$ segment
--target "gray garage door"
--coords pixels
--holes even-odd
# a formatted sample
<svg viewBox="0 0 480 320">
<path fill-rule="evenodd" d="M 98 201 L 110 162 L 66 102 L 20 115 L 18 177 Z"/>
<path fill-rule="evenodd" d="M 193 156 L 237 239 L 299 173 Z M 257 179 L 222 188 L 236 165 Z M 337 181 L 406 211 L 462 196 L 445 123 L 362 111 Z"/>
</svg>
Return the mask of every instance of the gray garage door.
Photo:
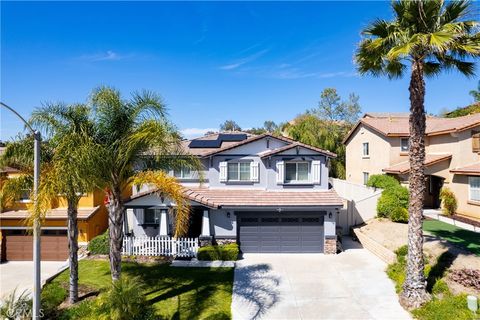
<svg viewBox="0 0 480 320">
<path fill-rule="evenodd" d="M 239 239 L 241 250 L 245 253 L 318 253 L 323 252 L 323 247 L 324 237 L 323 233 L 324 213 L 280 213 L 250 212 L 248 213 L 238 213 L 239 231 Z"/>
</svg>

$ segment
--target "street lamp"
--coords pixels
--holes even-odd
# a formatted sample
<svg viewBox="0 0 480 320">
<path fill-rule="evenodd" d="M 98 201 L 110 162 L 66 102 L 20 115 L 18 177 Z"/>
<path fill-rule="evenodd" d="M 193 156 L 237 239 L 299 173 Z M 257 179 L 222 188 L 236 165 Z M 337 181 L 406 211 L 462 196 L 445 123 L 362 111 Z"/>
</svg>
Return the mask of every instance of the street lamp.
<svg viewBox="0 0 480 320">
<path fill-rule="evenodd" d="M 34 199 L 34 213 L 35 211 L 33 226 L 33 248 L 34 276 L 32 318 L 35 319 L 40 319 L 41 287 L 41 272 L 40 239 L 41 227 L 39 218 L 37 214 L 38 212 L 38 190 L 40 174 L 40 147 L 41 135 L 38 130 L 34 130 L 28 122 L 17 112 L 12 108 L 0 101 L 0 105 L 15 114 L 25 125 L 32 134 L 34 138 L 34 183 L 33 187 Z"/>
</svg>

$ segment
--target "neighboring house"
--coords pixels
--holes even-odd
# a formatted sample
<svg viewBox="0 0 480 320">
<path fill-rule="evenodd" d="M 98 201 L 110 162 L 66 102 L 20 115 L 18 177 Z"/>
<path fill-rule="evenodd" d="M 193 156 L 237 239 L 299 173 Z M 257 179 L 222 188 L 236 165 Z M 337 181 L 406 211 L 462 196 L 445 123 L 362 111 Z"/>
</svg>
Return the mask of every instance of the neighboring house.
<svg viewBox="0 0 480 320">
<path fill-rule="evenodd" d="M 242 252 L 315 252 L 336 253 L 336 217 L 343 204 L 333 189 L 329 189 L 328 176 L 329 160 L 337 155 L 330 152 L 297 142 L 293 140 L 268 134 L 250 136 L 244 133 L 219 133 L 184 142 L 185 151 L 198 157 L 203 165 L 203 172 L 199 173 L 184 169 L 170 172 L 184 185 L 184 194 L 190 201 L 192 214 L 189 233 L 189 237 L 200 237 L 201 242 L 239 242 Z M 156 191 L 145 186 L 138 191 L 134 188 L 131 198 L 125 204 L 128 209 L 125 221 L 125 233 L 134 236 L 163 236 L 172 235 L 173 229 L 175 204 L 159 196 Z"/>
<path fill-rule="evenodd" d="M 0 223 L 1 261 L 10 260 L 32 260 L 33 245 L 31 229 L 26 223 L 29 213 L 27 206 L 30 202 L 29 195 L 29 190 L 26 190 L 25 195 L 11 206 L 2 209 L 0 213 Z M 52 207 L 52 209 L 48 211 L 42 224 L 41 249 L 41 260 L 66 260 L 68 256 L 67 223 L 67 205 L 65 200 L 60 197 Z M 96 192 L 87 194 L 81 197 L 78 210 L 78 225 L 79 233 L 78 238 L 80 245 L 85 244 L 97 235 L 102 233 L 106 230 L 108 225 L 107 210 L 104 204 L 104 192 L 98 189 Z M 20 175 L 19 171 L 13 168 L 1 168 L 0 173 L 6 179 Z"/>
<path fill-rule="evenodd" d="M 450 188 L 456 195 L 458 202 L 458 213 L 480 219 L 480 114 L 474 114 L 462 117 L 450 118 L 427 117 L 425 144 L 426 149 L 425 168 L 426 180 L 425 207 L 437 209 L 440 205 L 439 193 L 443 186 Z M 386 173 L 396 176 L 402 183 L 408 184 L 409 164 L 408 160 L 409 140 L 409 123 L 408 114 L 369 113 L 362 118 L 349 133 L 344 141 L 346 145 L 346 180 L 354 183 L 365 184 L 370 175 Z"/>
</svg>

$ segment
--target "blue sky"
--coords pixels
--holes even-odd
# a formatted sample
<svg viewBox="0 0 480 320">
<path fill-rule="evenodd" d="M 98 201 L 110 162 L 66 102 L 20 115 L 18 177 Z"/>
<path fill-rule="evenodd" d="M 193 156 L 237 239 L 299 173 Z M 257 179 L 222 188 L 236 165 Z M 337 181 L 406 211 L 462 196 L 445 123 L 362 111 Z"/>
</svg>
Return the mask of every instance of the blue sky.
<svg viewBox="0 0 480 320">
<path fill-rule="evenodd" d="M 1 1 L 1 100 L 15 108 L 26 117 L 43 102 L 84 102 L 93 88 L 102 85 L 111 85 L 122 91 L 127 98 L 131 91 L 143 89 L 154 90 L 164 97 L 172 121 L 188 136 L 197 135 L 206 130 L 217 128 L 224 120 L 233 119 L 244 128 L 261 126 L 265 120 L 286 121 L 316 105 L 323 88 L 335 87 L 344 98 L 352 92 L 359 95 L 363 111 L 408 111 L 408 79 L 393 81 L 357 76 L 353 62 L 353 55 L 362 28 L 377 17 L 390 18 L 389 2 L 243 2 L 144 2 L 140 3 L 118 2 L 7 2 Z M 436 113 L 443 108 L 455 108 L 473 102 L 468 92 L 476 87 L 477 79 L 466 79 L 453 72 L 427 81 L 426 107 L 428 112 Z M 7 140 L 22 130 L 22 125 L 2 109 L 0 139 Z"/>
</svg>

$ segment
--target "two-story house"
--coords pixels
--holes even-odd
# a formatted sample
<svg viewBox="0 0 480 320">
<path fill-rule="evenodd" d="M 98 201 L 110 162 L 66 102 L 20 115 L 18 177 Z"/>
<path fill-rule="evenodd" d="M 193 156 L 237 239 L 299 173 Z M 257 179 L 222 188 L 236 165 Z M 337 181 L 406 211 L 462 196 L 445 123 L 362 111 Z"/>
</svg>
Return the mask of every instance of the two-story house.
<svg viewBox="0 0 480 320">
<path fill-rule="evenodd" d="M 199 158 L 203 166 L 203 174 L 186 169 L 170 172 L 184 185 L 184 194 L 190 201 L 192 213 L 189 236 L 219 243 L 230 242 L 239 242 L 242 252 L 315 252 L 336 253 L 336 217 L 343 203 L 334 190 L 329 189 L 328 176 L 329 160 L 337 155 L 330 152 L 297 142 L 288 138 L 267 134 L 250 136 L 244 133 L 219 133 L 183 142 L 185 150 Z M 125 204 L 128 209 L 125 221 L 125 233 L 135 236 L 166 236 L 172 234 L 174 220 L 172 214 L 176 205 L 169 200 L 160 198 L 154 190 L 146 188 L 134 189 L 131 198 Z M 203 181 L 199 180 L 200 175 L 204 177 Z"/>
<path fill-rule="evenodd" d="M 24 195 L 8 206 L 0 209 L 0 255 L 1 261 L 26 260 L 33 260 L 33 242 L 31 228 L 26 221 L 30 214 L 28 207 L 30 201 L 30 193 L 27 189 Z M 52 205 L 52 209 L 47 211 L 41 227 L 41 260 L 47 260 L 59 261 L 68 259 L 67 218 L 67 204 L 64 198 L 60 197 Z M 104 202 L 105 194 L 101 189 L 94 192 L 83 195 L 79 202 L 78 214 L 79 244 L 84 245 L 94 237 L 104 232 L 108 226 L 108 213 Z M 2 179 L 14 178 L 22 173 L 14 168 L 0 168 Z M 4 148 L 0 147 L 0 155 Z"/>
<path fill-rule="evenodd" d="M 458 203 L 457 213 L 480 219 L 480 113 L 456 118 L 427 117 L 427 122 L 425 142 L 426 149 L 425 170 L 426 178 L 425 207 L 436 208 L 440 207 L 439 191 L 444 186 L 450 188 L 456 195 Z M 409 140 L 409 123 L 408 114 L 394 113 L 368 113 L 360 119 L 344 140 L 346 147 L 346 180 L 354 183 L 365 184 L 370 175 L 386 173 L 396 176 L 403 184 L 408 184 L 409 164 L 408 160 Z"/>
</svg>

